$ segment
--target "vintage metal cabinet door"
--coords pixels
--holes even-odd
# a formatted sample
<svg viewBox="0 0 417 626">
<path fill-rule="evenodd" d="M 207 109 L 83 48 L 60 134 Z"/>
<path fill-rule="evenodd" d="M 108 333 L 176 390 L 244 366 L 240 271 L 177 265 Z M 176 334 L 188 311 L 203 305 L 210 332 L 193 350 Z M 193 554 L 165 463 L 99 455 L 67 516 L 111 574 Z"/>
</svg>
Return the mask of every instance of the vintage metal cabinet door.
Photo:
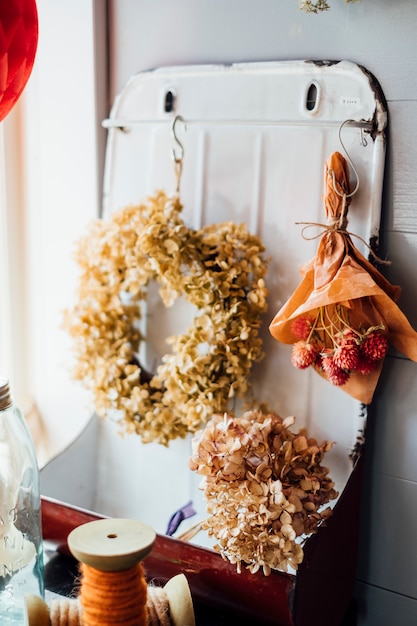
<svg viewBox="0 0 417 626">
<path fill-rule="evenodd" d="M 358 402 L 311 371 L 300 371 L 290 365 L 291 347 L 276 342 L 268 333 L 268 323 L 300 282 L 300 267 L 315 255 L 318 239 L 303 239 L 299 222 L 324 223 L 324 164 L 332 152 L 346 150 L 359 177 L 359 187 L 350 204 L 348 229 L 374 245 L 378 238 L 385 151 L 386 108 L 377 81 L 362 68 L 350 62 L 326 63 L 296 61 L 231 65 L 164 68 L 134 76 L 115 101 L 110 118 L 104 122 L 109 127 L 104 196 L 104 216 L 128 204 L 137 203 L 159 188 L 174 193 L 176 182 L 171 150 L 177 149 L 171 132 L 174 116 L 182 116 L 185 124 L 177 123 L 175 131 L 184 148 L 182 177 L 180 190 L 184 219 L 192 227 L 229 220 L 246 223 L 251 232 L 258 234 L 264 243 L 270 260 L 267 278 L 269 305 L 262 334 L 266 356 L 254 369 L 254 395 L 282 416 L 296 415 L 296 427 L 306 426 L 314 438 L 336 441 L 326 460 L 338 489 L 342 491 L 352 469 L 351 452 L 363 434 L 365 411 Z M 186 464 L 190 442 L 174 443 L 168 450 L 144 446 L 132 435 L 132 456 L 127 467 L 137 463 L 135 475 L 147 475 L 150 467 L 163 501 L 142 511 L 160 530 L 171 512 L 196 494 L 187 493 L 190 479 Z M 165 341 L 168 335 L 184 331 L 196 312 L 186 307 L 166 310 L 157 297 L 148 298 L 143 359 L 151 371 L 169 349 Z M 177 491 L 164 486 L 167 476 L 164 471 L 169 458 L 175 465 Z M 118 485 L 103 491 L 101 506 L 118 510 L 115 502 L 105 502 L 108 497 L 117 499 Z M 111 437 L 110 447 L 115 446 L 119 465 L 127 441 Z M 151 497 L 138 492 L 134 502 L 119 504 L 141 512 L 140 500 Z M 369 251 L 358 238 L 354 243 L 366 257 Z M 351 170 L 352 188 L 357 183 Z M 144 492 L 154 487 L 143 485 Z"/>
</svg>

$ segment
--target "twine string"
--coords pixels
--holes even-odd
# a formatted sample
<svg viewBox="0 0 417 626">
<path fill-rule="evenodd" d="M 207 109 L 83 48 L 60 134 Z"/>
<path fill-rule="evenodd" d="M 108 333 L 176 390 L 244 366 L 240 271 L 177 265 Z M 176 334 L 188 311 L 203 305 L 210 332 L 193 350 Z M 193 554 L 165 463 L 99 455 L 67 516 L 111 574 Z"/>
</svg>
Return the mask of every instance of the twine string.
<svg viewBox="0 0 417 626">
<path fill-rule="evenodd" d="M 82 608 L 78 599 L 68 598 L 52 599 L 49 604 L 50 618 L 50 622 L 51 626 L 82 626 Z"/>
<path fill-rule="evenodd" d="M 95 577 L 97 570 L 87 569 L 87 590 L 85 575 L 87 566 L 83 565 L 81 593 L 78 598 L 61 598 L 51 600 L 49 604 L 50 620 L 51 626 L 104 626 L 116 624 L 135 624 L 135 626 L 172 626 L 168 599 L 163 588 L 152 585 L 143 585 L 144 578 L 142 572 L 132 572 L 128 571 L 117 572 L 117 577 L 111 576 L 112 572 L 98 572 L 104 576 Z M 136 616 L 134 621 L 129 621 L 130 617 L 126 618 L 127 614 Z M 109 588 L 110 578 L 116 586 Z M 129 613 L 126 608 L 130 604 Z M 120 584 L 116 584 L 116 577 Z"/>
<path fill-rule="evenodd" d="M 175 179 L 176 183 L 175 190 L 176 195 L 179 195 L 180 191 L 180 185 L 183 167 L 183 164 L 182 159 L 175 159 L 174 163 Z"/>
<path fill-rule="evenodd" d="M 148 614 L 148 626 L 171 626 L 171 622 L 169 610 L 169 605 L 165 591 L 162 587 L 148 586 L 148 600 L 147 604 Z"/>
<path fill-rule="evenodd" d="M 359 235 L 351 231 L 347 230 L 347 197 L 344 193 L 342 209 L 340 216 L 330 217 L 326 223 L 314 222 L 302 222 L 300 221 L 294 222 L 298 225 L 302 225 L 301 236 L 306 240 L 313 240 L 322 237 L 327 232 L 337 232 L 347 236 L 354 237 L 362 242 L 365 246 L 374 260 L 378 263 L 384 265 L 390 265 L 390 261 L 382 259 L 377 255 L 369 244 Z M 308 236 L 304 233 L 311 227 L 318 227 L 322 229 L 321 231 L 312 236 Z"/>
</svg>

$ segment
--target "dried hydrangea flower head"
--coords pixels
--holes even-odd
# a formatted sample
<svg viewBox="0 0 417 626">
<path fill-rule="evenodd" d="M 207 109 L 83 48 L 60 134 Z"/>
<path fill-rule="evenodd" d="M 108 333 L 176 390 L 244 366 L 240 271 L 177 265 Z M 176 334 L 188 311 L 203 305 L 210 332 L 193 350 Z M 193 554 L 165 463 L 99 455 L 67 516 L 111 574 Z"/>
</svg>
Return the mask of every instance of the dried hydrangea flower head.
<svg viewBox="0 0 417 626">
<path fill-rule="evenodd" d="M 181 216 L 182 208 L 178 196 L 168 197 L 162 190 L 138 205 L 128 206 L 112 214 L 109 220 L 95 220 L 86 235 L 79 241 L 76 258 L 81 271 L 76 304 L 66 315 L 64 323 L 74 341 L 75 365 L 74 376 L 93 392 L 96 412 L 102 417 L 110 412 L 119 417 L 124 430 L 140 435 L 144 444 L 153 441 L 166 445 L 173 439 L 198 430 L 214 412 L 226 410 L 231 398 L 246 395 L 249 387 L 248 379 L 252 365 L 263 358 L 262 341 L 259 335 L 262 314 L 266 309 L 267 290 L 264 279 L 267 267 L 262 242 L 242 225 L 226 222 L 195 230 L 187 227 Z M 196 309 L 195 321 L 183 334 L 170 337 L 166 341 L 171 347 L 154 374 L 146 373 L 139 363 L 138 355 L 143 337 L 137 325 L 142 315 L 141 305 L 151 281 L 157 283 L 162 301 L 168 308 L 179 296 L 184 296 Z"/>
<path fill-rule="evenodd" d="M 287 571 L 291 567 L 296 570 L 303 559 L 302 543 L 308 535 L 315 533 L 331 514 L 331 508 L 323 506 L 338 497 L 328 471 L 322 464 L 323 456 L 333 445 L 327 441 L 320 444 L 303 429 L 295 434 L 290 428 L 295 422 L 294 416 L 283 419 L 275 413 L 265 413 L 259 410 L 251 410 L 239 417 L 214 415 L 199 435 L 194 438 L 192 455 L 189 461 L 189 468 L 204 477 L 201 485 L 207 502 L 208 517 L 201 526 L 218 541 L 214 547 L 226 559 L 236 564 L 239 572 L 243 563 L 254 573 L 261 568 L 267 576 L 272 569 Z"/>
<path fill-rule="evenodd" d="M 307 13 L 317 13 L 328 10 L 331 8 L 329 3 L 325 0 L 303 0 L 301 3 L 299 8 L 303 11 Z M 360 0 L 343 0 L 347 4 L 359 1 Z"/>
</svg>

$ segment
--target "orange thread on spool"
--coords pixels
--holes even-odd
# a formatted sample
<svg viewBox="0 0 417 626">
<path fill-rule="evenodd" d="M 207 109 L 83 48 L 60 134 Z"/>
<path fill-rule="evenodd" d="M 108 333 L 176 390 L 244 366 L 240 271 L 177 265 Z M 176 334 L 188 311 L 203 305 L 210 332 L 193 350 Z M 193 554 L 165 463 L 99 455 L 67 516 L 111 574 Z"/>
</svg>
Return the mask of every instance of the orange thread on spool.
<svg viewBox="0 0 417 626">
<path fill-rule="evenodd" d="M 65 606 L 58 606 L 50 626 L 111 626 L 116 625 L 133 626 L 195 626 L 194 614 L 189 586 L 184 575 L 180 574 L 169 580 L 161 590 L 147 585 L 142 560 L 150 553 L 156 537 L 155 531 L 147 525 L 135 520 L 106 518 L 84 524 L 74 529 L 68 536 L 68 546 L 70 551 L 80 564 L 81 583 L 78 600 L 64 600 Z M 66 616 L 71 612 L 71 621 L 66 622 Z M 66 607 L 69 601 L 72 607 Z"/>
<path fill-rule="evenodd" d="M 102 571 L 81 562 L 80 566 L 82 581 L 79 597 L 83 609 L 82 616 L 83 626 L 111 626 L 115 624 L 122 624 L 126 626 L 147 626 L 148 622 L 146 605 L 147 601 L 147 585 L 143 567 L 140 563 L 126 570 L 114 571 Z"/>
</svg>

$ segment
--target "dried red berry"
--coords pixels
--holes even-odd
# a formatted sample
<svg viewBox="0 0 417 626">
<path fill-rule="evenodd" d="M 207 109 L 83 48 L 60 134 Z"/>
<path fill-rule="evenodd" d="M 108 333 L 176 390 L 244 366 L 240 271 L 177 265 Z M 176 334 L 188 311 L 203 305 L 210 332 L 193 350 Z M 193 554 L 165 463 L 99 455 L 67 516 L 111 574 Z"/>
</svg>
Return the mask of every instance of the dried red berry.
<svg viewBox="0 0 417 626">
<path fill-rule="evenodd" d="M 343 338 L 340 343 L 336 346 L 333 356 L 334 361 L 337 366 L 342 369 L 347 370 L 355 370 L 357 366 L 359 359 L 360 355 L 360 351 L 358 346 L 355 341 L 345 341 Z"/>
<path fill-rule="evenodd" d="M 316 344 L 308 343 L 304 341 L 299 341 L 293 345 L 291 361 L 294 366 L 300 369 L 304 369 L 308 367 L 313 364 L 318 354 L 319 350 L 318 346 Z"/>
<path fill-rule="evenodd" d="M 365 358 L 372 361 L 379 361 L 385 357 L 388 349 L 388 342 L 386 336 L 379 332 L 374 331 L 367 335 L 361 345 L 361 351 Z"/>
<path fill-rule="evenodd" d="M 341 368 L 335 363 L 332 351 L 327 349 L 322 356 L 322 367 L 325 374 L 328 379 L 333 385 L 337 386 L 341 386 L 345 384 L 348 380 L 350 376 L 349 372 Z"/>
<path fill-rule="evenodd" d="M 310 334 L 314 320 L 311 319 L 305 316 L 301 316 L 293 320 L 291 326 L 291 331 L 295 337 L 299 340 L 307 340 Z"/>
</svg>

